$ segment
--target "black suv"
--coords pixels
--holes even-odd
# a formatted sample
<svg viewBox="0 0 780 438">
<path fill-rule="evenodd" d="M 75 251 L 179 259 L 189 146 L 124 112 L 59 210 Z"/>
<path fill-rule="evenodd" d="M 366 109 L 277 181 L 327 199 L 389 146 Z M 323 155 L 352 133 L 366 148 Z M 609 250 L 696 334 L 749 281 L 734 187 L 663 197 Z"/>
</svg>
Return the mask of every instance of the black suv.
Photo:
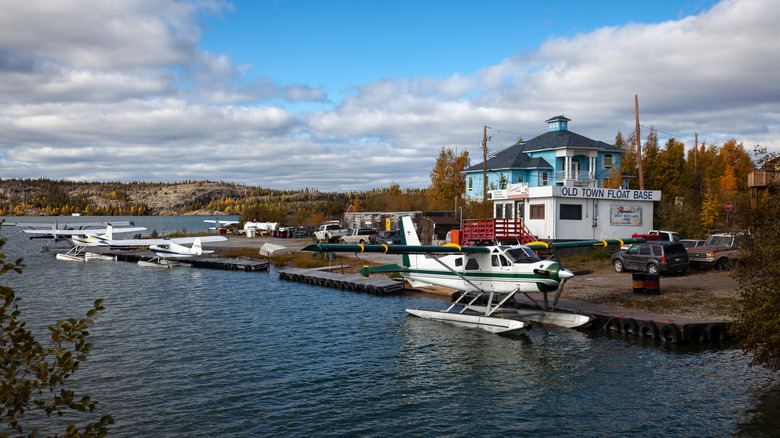
<svg viewBox="0 0 780 438">
<path fill-rule="evenodd" d="M 684 272 L 687 268 L 689 264 L 689 256 L 684 246 L 676 242 L 658 241 L 650 242 L 632 245 L 627 251 L 620 251 L 614 254 L 612 258 L 612 262 L 616 272 L 622 272 L 626 270 L 636 270 L 655 273 L 656 272 Z"/>
<path fill-rule="evenodd" d="M 376 240 L 376 244 L 385 244 L 389 245 L 394 244 L 400 244 L 400 230 L 388 230 L 380 232 Z"/>
</svg>

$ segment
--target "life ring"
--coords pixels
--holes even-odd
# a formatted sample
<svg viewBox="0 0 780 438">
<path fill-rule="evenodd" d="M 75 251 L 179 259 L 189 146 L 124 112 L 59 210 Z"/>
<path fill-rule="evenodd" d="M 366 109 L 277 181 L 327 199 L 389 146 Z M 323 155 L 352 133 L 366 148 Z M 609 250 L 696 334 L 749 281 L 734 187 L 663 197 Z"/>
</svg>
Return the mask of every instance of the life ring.
<svg viewBox="0 0 780 438">
<path fill-rule="evenodd" d="M 688 334 L 687 338 L 691 342 L 704 342 L 707 340 L 707 336 L 705 332 L 705 327 L 700 324 L 691 324 L 687 326 Z"/>
<path fill-rule="evenodd" d="M 607 331 L 614 331 L 618 333 L 621 333 L 622 325 L 619 319 L 618 319 L 614 317 L 609 320 L 605 326 L 605 327 Z"/>
<path fill-rule="evenodd" d="M 622 321 L 621 326 L 622 333 L 638 335 L 639 326 L 635 319 L 631 318 L 627 318 Z"/>
<path fill-rule="evenodd" d="M 723 324 L 714 323 L 710 323 L 704 327 L 704 331 L 706 338 L 710 341 L 721 341 L 725 340 L 726 336 L 726 332 L 725 328 Z"/>
<path fill-rule="evenodd" d="M 679 328 L 674 324 L 670 323 L 663 326 L 660 331 L 660 339 L 666 342 L 676 343 L 680 342 L 681 338 L 681 334 Z"/>
<path fill-rule="evenodd" d="M 640 337 L 645 338 L 659 339 L 659 330 L 656 324 L 652 321 L 645 321 L 640 324 L 638 329 Z"/>
</svg>

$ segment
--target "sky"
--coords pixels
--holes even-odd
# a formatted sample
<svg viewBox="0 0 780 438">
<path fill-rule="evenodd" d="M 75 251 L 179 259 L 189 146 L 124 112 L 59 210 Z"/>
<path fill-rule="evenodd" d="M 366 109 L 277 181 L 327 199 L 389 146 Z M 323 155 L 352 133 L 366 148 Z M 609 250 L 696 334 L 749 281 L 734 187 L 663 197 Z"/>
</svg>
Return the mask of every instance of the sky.
<svg viewBox="0 0 780 438">
<path fill-rule="evenodd" d="M 546 120 L 561 113 L 570 119 L 569 130 L 611 144 L 619 131 L 626 137 L 635 130 L 634 95 L 638 96 L 641 137 L 654 127 L 662 143 L 673 136 L 692 148 L 695 135 L 708 145 L 721 145 L 733 137 L 752 153 L 755 144 L 780 153 L 780 3 L 773 0 L 592 1 L 344 0 L 181 0 L 94 1 L 90 0 L 0 0 L 0 178 L 46 178 L 54 180 L 144 182 L 223 181 L 277 189 L 316 189 L 322 191 L 358 191 L 391 186 L 418 188 L 430 186 L 430 173 L 442 148 L 469 152 L 472 164 L 481 163 L 483 127 L 487 127 L 489 153 L 546 132 Z"/>
</svg>

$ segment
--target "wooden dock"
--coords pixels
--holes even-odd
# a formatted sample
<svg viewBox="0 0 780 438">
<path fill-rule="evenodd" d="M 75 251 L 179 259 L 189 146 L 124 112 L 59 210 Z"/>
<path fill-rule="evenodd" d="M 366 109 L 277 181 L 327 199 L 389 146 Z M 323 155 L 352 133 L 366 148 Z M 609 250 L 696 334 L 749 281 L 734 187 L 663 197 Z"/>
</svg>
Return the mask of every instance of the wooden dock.
<svg viewBox="0 0 780 438">
<path fill-rule="evenodd" d="M 251 272 L 261 272 L 270 270 L 268 262 L 262 261 L 219 258 L 193 257 L 186 258 L 174 259 L 178 263 L 185 264 L 195 268 L 226 270 L 235 270 Z M 112 248 L 89 251 L 101 254 L 115 257 L 117 261 L 126 261 L 128 262 L 149 261 L 156 257 L 152 252 L 148 251 L 116 250 Z"/>
<path fill-rule="evenodd" d="M 598 319 L 588 328 L 660 340 L 672 343 L 693 343 L 723 341 L 729 337 L 727 323 L 722 321 L 712 321 L 656 314 L 627 309 L 614 308 L 586 302 L 572 300 L 560 299 L 557 308 L 564 311 L 593 315 Z M 532 305 L 531 301 L 520 295 L 516 295 L 516 300 L 522 305 Z"/>
<path fill-rule="evenodd" d="M 279 272 L 279 278 L 284 280 L 301 282 L 311 284 L 359 292 L 364 292 L 382 295 L 399 294 L 403 292 L 404 288 L 403 282 L 377 278 L 366 278 L 356 275 L 350 275 L 328 272 L 331 268 L 319 268 L 309 269 L 291 268 Z"/>
</svg>

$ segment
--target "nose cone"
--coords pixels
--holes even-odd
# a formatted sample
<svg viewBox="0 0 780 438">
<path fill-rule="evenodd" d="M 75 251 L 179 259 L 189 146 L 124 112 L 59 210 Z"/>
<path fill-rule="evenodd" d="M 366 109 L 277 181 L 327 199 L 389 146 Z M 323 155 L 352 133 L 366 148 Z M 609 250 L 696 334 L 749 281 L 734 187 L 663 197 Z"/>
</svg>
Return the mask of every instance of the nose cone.
<svg viewBox="0 0 780 438">
<path fill-rule="evenodd" d="M 574 276 L 573 272 L 566 268 L 561 266 L 560 271 L 559 269 L 558 274 L 559 280 L 565 280 L 573 277 Z"/>
</svg>

